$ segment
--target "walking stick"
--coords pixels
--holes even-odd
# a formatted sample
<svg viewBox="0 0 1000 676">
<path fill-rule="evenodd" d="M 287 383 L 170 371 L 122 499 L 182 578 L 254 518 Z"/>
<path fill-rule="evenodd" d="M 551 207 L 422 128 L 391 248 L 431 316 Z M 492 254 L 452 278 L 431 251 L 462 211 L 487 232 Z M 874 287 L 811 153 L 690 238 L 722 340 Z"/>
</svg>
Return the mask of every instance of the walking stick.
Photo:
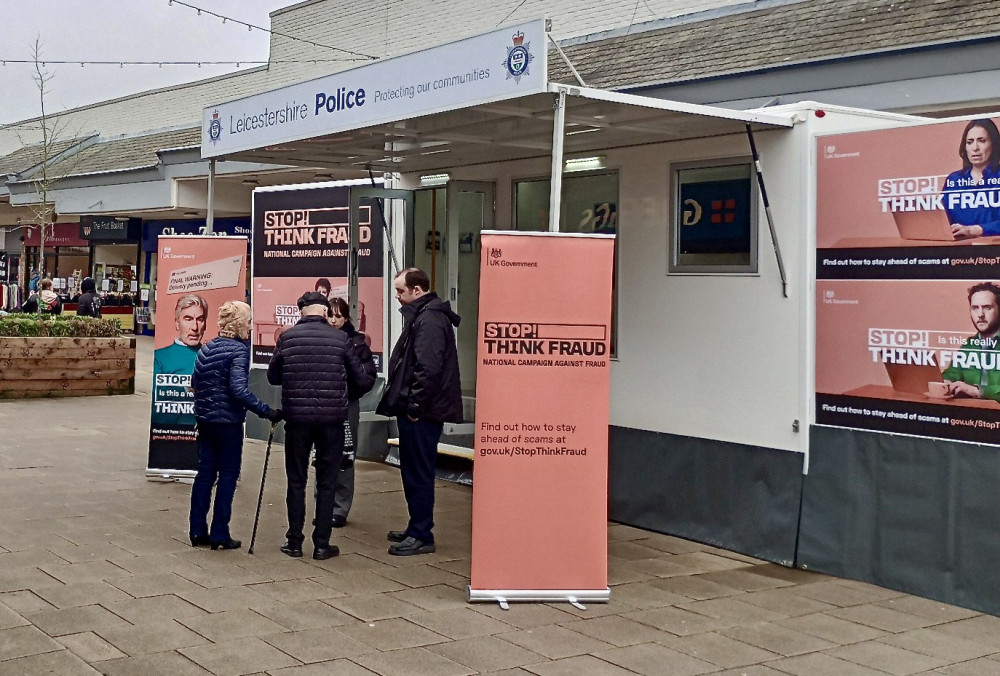
<svg viewBox="0 0 1000 676">
<path fill-rule="evenodd" d="M 254 551 L 254 544 L 258 528 L 263 496 L 268 464 L 273 439 L 274 431 L 277 425 L 276 421 L 270 424 L 266 449 L 265 458 L 254 524 L 252 534 L 248 551 L 248 555 L 253 555 Z"/>
</svg>

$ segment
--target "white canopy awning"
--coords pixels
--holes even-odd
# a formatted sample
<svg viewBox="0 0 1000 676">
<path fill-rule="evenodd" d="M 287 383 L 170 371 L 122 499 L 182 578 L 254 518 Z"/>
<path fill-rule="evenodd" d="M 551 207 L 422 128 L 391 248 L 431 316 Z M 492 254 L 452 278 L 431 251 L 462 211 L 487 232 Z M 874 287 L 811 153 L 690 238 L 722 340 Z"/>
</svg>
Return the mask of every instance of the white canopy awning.
<svg viewBox="0 0 1000 676">
<path fill-rule="evenodd" d="M 551 156 L 555 96 L 560 91 L 567 93 L 563 155 L 570 157 L 614 148 L 686 139 L 745 133 L 748 122 L 754 130 L 792 127 L 792 117 L 756 111 L 738 111 L 568 85 L 548 83 L 547 92 L 478 105 L 292 141 L 226 154 L 227 160 L 348 169 L 402 172 L 430 172 L 476 164 Z"/>
</svg>

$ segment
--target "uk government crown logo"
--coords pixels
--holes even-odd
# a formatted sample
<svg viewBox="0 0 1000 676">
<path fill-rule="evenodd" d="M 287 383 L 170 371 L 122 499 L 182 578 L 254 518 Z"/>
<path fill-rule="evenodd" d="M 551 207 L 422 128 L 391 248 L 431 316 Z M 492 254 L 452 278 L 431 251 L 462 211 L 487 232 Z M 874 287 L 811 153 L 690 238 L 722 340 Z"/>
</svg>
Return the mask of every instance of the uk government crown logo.
<svg viewBox="0 0 1000 676">
<path fill-rule="evenodd" d="M 534 59 L 534 55 L 530 54 L 530 43 L 524 43 L 524 34 L 519 31 L 512 36 L 512 45 L 507 47 L 507 56 L 503 64 L 507 72 L 507 79 L 514 79 L 515 83 L 519 83 L 520 78 L 524 75 L 530 74 L 529 68 L 530 64 Z"/>
<path fill-rule="evenodd" d="M 221 136 L 222 130 L 222 125 L 219 117 L 219 113 L 217 110 L 213 112 L 213 118 L 210 122 L 208 128 L 208 134 L 210 139 L 213 144 L 217 142 Z"/>
</svg>

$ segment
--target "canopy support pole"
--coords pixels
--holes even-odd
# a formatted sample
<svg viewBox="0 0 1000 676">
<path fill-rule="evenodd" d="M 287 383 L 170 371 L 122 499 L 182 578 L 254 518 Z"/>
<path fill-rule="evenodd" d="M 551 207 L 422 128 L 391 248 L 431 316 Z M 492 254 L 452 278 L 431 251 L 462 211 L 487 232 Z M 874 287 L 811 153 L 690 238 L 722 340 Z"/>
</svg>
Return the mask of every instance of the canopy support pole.
<svg viewBox="0 0 1000 676">
<path fill-rule="evenodd" d="M 777 263 L 784 297 L 788 298 L 787 279 L 776 231 L 765 186 L 763 177 L 762 166 L 750 122 L 745 124 L 756 172 L 756 176 L 765 211 L 766 218 Z"/>
<path fill-rule="evenodd" d="M 579 84 L 583 87 L 588 87 L 577 70 L 551 34 L 546 31 L 546 35 Z"/>
<path fill-rule="evenodd" d="M 389 251 L 394 272 L 394 276 L 399 276 L 400 268 L 391 235 L 385 215 L 381 199 L 375 199 L 385 237 L 385 241 Z M 377 188 L 371 166 L 367 167 L 371 186 Z"/>
<path fill-rule="evenodd" d="M 548 230 L 552 232 L 559 232 L 561 203 L 564 139 L 566 99 L 566 89 L 560 88 L 556 96 L 554 107 L 551 174 L 550 187 L 549 214 Z"/>
<path fill-rule="evenodd" d="M 209 166 L 207 194 L 206 234 L 213 234 L 214 220 L 214 192 L 215 186 L 216 158 L 209 159 Z"/>
</svg>

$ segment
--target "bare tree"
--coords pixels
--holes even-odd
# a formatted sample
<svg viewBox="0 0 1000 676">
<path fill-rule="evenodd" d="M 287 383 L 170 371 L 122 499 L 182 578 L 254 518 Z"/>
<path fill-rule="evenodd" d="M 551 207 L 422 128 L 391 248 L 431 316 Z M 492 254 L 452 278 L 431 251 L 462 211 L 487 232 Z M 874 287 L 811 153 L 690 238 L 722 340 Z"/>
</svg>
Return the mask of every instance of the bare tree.
<svg viewBox="0 0 1000 676">
<path fill-rule="evenodd" d="M 65 129 L 59 118 L 50 118 L 46 106 L 49 83 L 55 75 L 48 71 L 42 56 L 42 44 L 40 36 L 36 38 L 30 50 L 35 72 L 32 76 L 38 90 L 40 110 L 37 127 L 42 142 L 38 146 L 36 169 L 30 176 L 30 180 L 34 187 L 36 199 L 31 208 L 40 234 L 37 270 L 40 276 L 45 272 L 45 246 L 47 235 L 54 235 L 54 226 L 56 218 L 55 206 L 50 200 L 50 194 L 60 179 L 71 171 L 72 167 L 64 166 L 58 172 L 53 169 L 54 164 L 64 159 L 62 155 L 68 149 L 61 147 L 68 144 L 63 140 Z M 24 285 L 26 277 L 27 246 L 22 242 L 22 253 L 19 268 L 19 282 Z"/>
<path fill-rule="evenodd" d="M 41 38 L 36 38 L 32 48 L 32 55 L 35 71 L 33 77 L 39 93 L 40 113 L 39 121 L 42 138 L 41 154 L 42 160 L 40 171 L 32 178 L 36 193 L 40 200 L 33 209 L 40 233 L 38 268 L 41 277 L 45 269 L 44 255 L 45 251 L 46 230 L 54 225 L 55 207 L 49 203 L 48 194 L 52 187 L 49 175 L 50 163 L 54 155 L 53 150 L 54 142 L 57 137 L 56 129 L 50 127 L 45 105 L 47 86 L 54 76 L 44 68 L 41 58 Z"/>
</svg>

